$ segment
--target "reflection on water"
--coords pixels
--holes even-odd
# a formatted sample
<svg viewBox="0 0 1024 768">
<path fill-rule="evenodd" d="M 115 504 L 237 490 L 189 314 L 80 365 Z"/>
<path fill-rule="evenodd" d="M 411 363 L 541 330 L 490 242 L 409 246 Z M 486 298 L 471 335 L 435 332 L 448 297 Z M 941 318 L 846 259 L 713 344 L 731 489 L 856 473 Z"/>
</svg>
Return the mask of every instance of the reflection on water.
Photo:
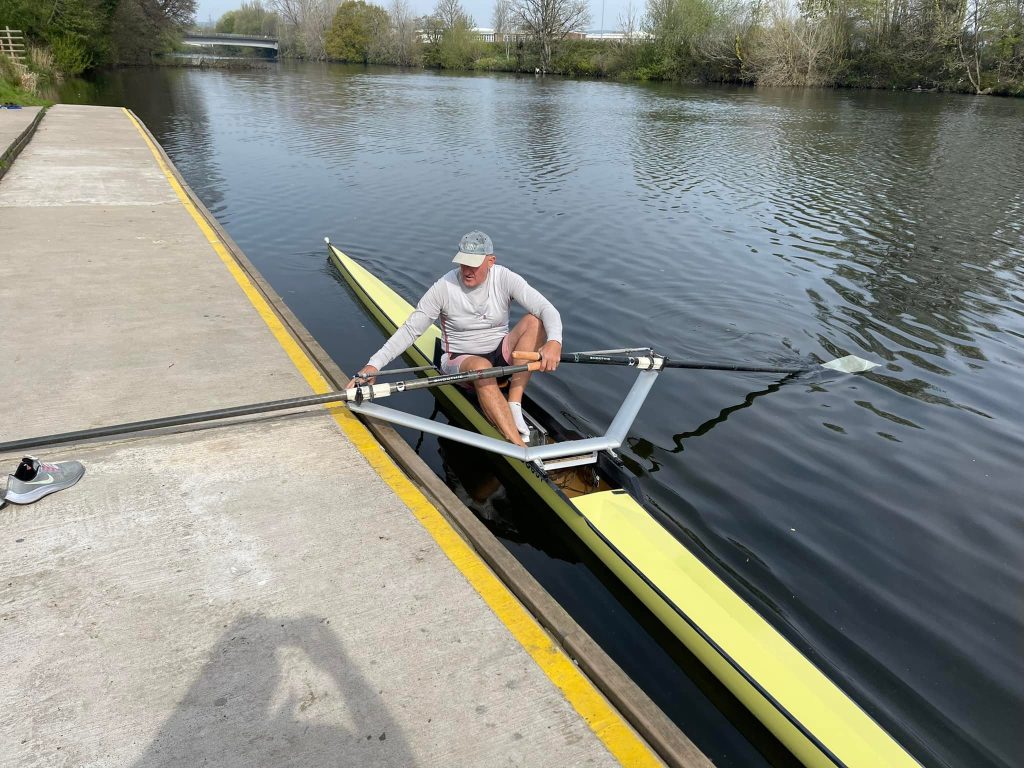
<svg viewBox="0 0 1024 768">
<path fill-rule="evenodd" d="M 696 549 L 929 764 L 1012 766 L 1023 752 L 1024 662 L 1018 648 L 1024 625 L 1024 526 L 1019 393 L 1024 349 L 1024 102 L 922 94 L 678 88 L 507 76 L 455 76 L 342 66 L 281 64 L 265 72 L 118 71 L 81 98 L 132 107 L 160 139 L 192 186 L 341 367 L 353 371 L 380 345 L 380 333 L 328 271 L 319 239 L 326 233 L 413 301 L 446 269 L 461 233 L 478 227 L 492 234 L 500 260 L 528 276 L 564 313 L 567 348 L 588 349 L 647 344 L 675 357 L 770 364 L 853 353 L 883 362 L 872 374 L 785 383 L 762 375 L 671 370 L 660 377 L 623 450 L 652 502 Z M 620 633 L 622 606 L 579 557 L 539 554 L 544 526 L 523 527 L 525 501 L 509 499 L 487 492 L 511 549 L 575 610 L 669 711 L 679 686 L 635 657 L 641 629 Z M 567 366 L 532 386 L 541 405 L 582 427 L 604 431 L 631 379 L 629 372 Z M 753 765 L 750 747 L 711 718 L 699 739 L 720 764 Z M 408 407 L 429 414 L 430 398 L 407 397 Z"/>
</svg>

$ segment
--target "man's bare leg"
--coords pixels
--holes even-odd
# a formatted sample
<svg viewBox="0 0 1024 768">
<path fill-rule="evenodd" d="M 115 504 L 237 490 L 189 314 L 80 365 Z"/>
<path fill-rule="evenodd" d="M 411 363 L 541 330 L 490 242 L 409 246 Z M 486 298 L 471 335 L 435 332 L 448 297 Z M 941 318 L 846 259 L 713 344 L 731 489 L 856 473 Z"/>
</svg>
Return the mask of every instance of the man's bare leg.
<svg viewBox="0 0 1024 768">
<path fill-rule="evenodd" d="M 480 379 L 473 382 L 478 399 L 485 415 L 509 441 L 517 445 L 526 446 L 516 426 L 507 402 L 495 379 Z M 469 356 L 460 364 L 460 371 L 466 371 L 486 369 L 492 366 L 487 359 L 476 356 Z"/>
<path fill-rule="evenodd" d="M 532 314 L 526 314 L 509 333 L 509 351 L 538 351 L 547 340 L 546 334 L 542 323 L 538 317 Z M 509 402 L 521 403 L 525 389 L 531 377 L 531 373 L 527 371 L 514 374 L 511 378 L 509 387 L 508 398 Z"/>
</svg>

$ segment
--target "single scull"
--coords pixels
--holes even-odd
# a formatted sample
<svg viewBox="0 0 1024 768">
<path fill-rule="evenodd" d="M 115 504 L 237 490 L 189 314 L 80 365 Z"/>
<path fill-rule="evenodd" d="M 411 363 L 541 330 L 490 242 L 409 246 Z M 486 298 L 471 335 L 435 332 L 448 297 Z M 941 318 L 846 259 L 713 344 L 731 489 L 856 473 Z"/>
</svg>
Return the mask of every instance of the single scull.
<svg viewBox="0 0 1024 768">
<path fill-rule="evenodd" d="M 348 405 L 353 411 L 475 446 L 504 456 L 512 470 L 795 756 L 807 766 L 859 766 L 873 768 L 919 765 L 907 751 L 854 701 L 765 620 L 644 507 L 644 492 L 615 452 L 660 372 L 668 367 L 684 367 L 650 351 L 622 350 L 610 353 L 574 353 L 580 358 L 569 362 L 602 362 L 637 368 L 638 377 L 604 436 L 584 438 L 565 434 L 554 421 L 537 412 L 527 418 L 543 437 L 524 449 L 505 441 L 461 389 L 449 384 L 430 390 L 461 427 L 439 423 L 367 402 Z M 414 309 L 411 304 L 328 241 L 329 258 L 354 293 L 387 335 L 395 331 Z M 432 325 L 405 354 L 415 367 L 430 368 L 440 330 Z M 865 370 L 846 357 L 832 367 L 839 370 Z M 766 369 L 775 373 L 795 373 L 802 369 Z"/>
</svg>

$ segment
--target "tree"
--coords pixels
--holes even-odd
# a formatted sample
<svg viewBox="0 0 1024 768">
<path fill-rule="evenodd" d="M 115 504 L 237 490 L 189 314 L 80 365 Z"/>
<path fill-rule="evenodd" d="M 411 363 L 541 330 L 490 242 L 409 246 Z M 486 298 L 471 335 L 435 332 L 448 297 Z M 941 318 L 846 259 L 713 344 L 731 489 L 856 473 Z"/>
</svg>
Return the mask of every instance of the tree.
<svg viewBox="0 0 1024 768">
<path fill-rule="evenodd" d="M 640 23 L 637 11 L 632 2 L 629 2 L 623 12 L 619 14 L 618 19 L 619 28 L 623 34 L 623 43 L 627 45 L 633 43 L 640 29 Z"/>
<path fill-rule="evenodd" d="M 768 0 L 764 7 L 766 17 L 758 28 L 753 49 L 744 64 L 755 74 L 758 84 L 788 86 L 822 86 L 833 85 L 844 61 L 847 43 L 842 15 L 805 9 L 805 13 L 798 13 L 784 0 Z"/>
<path fill-rule="evenodd" d="M 649 0 L 645 27 L 654 40 L 661 58 L 661 68 L 665 74 L 678 78 L 719 79 L 731 70 L 735 73 L 739 66 L 736 50 L 737 19 L 739 15 L 738 5 L 731 0 Z"/>
<path fill-rule="evenodd" d="M 536 39 L 541 47 L 541 68 L 546 71 L 550 66 L 553 43 L 563 40 L 571 33 L 582 32 L 590 21 L 590 15 L 587 0 L 511 0 L 511 22 Z"/>
<path fill-rule="evenodd" d="M 327 35 L 325 50 L 328 55 L 342 61 L 368 63 L 380 60 L 387 47 L 391 24 L 387 11 L 380 7 L 361 0 L 345 0 L 338 8 L 334 16 L 330 30 Z"/>
<path fill-rule="evenodd" d="M 444 30 L 442 38 L 437 50 L 437 62 L 442 68 L 451 69 L 462 69 L 466 68 L 481 55 L 482 41 L 479 35 L 469 25 L 466 19 L 456 21 L 455 27 Z"/>
<path fill-rule="evenodd" d="M 504 42 L 505 48 L 505 57 L 509 59 L 510 33 L 513 31 L 511 17 L 511 0 L 495 0 L 492 15 L 492 25 L 494 30 L 495 42 Z"/>
<path fill-rule="evenodd" d="M 422 33 L 425 43 L 435 47 L 439 45 L 442 39 L 445 30 L 440 19 L 431 14 L 421 17 L 418 21 L 418 26 Z"/>
<path fill-rule="evenodd" d="M 196 0 L 116 0 L 110 31 L 111 51 L 110 60 L 116 64 L 147 62 L 153 52 L 170 50 L 184 28 L 191 24 L 194 19 Z M 108 7 L 114 3 L 107 2 Z"/>
<path fill-rule="evenodd" d="M 496 35 L 510 31 L 511 23 L 511 4 L 510 0 L 495 0 L 492 13 L 492 26 Z"/>
<path fill-rule="evenodd" d="M 988 5 L 984 0 L 967 0 L 963 4 L 964 19 L 959 32 L 956 36 L 957 46 L 962 62 L 972 86 L 977 94 L 982 94 L 981 75 L 982 35 L 984 34 Z"/>
<path fill-rule="evenodd" d="M 473 19 L 465 10 L 461 4 L 460 0 L 437 0 L 433 13 L 433 16 L 439 21 L 442 28 L 446 30 L 450 30 L 459 27 L 471 28 L 475 25 Z"/>
<path fill-rule="evenodd" d="M 339 6 L 338 0 L 268 0 L 270 8 L 278 14 L 283 22 L 284 44 L 287 49 L 295 51 L 306 58 L 318 60 L 326 57 L 326 39 L 336 10 Z"/>
<path fill-rule="evenodd" d="M 392 27 L 392 48 L 390 60 L 399 65 L 407 67 L 417 65 L 420 60 L 421 43 L 417 29 L 417 21 L 413 16 L 407 0 L 392 0 L 390 8 L 390 16 Z"/>
<path fill-rule="evenodd" d="M 426 42 L 424 59 L 427 66 L 455 69 L 466 68 L 481 55 L 482 42 L 477 32 L 473 29 L 474 21 L 458 0 L 438 0 L 431 14 L 421 20 L 421 31 Z"/>
<path fill-rule="evenodd" d="M 190 25 L 194 22 L 197 0 L 151 0 L 151 5 L 155 7 L 163 18 L 170 26 L 182 29 Z"/>
<path fill-rule="evenodd" d="M 982 84 L 983 75 L 994 70 L 998 78 L 1007 70 L 1006 64 L 1017 58 L 1018 78 L 1020 74 L 1020 49 L 1023 41 L 1021 25 L 1024 14 L 1024 0 L 963 0 L 961 7 L 962 19 L 956 26 L 956 43 L 962 65 L 976 94 L 992 92 Z"/>
<path fill-rule="evenodd" d="M 1008 84 L 1017 83 L 1016 87 L 1018 95 L 1024 95 L 1024 0 L 1002 0 L 997 4 L 993 17 L 993 27 L 996 31 L 996 37 L 992 42 L 994 65 L 998 78 Z"/>
<path fill-rule="evenodd" d="M 216 32 L 264 36 L 276 36 L 279 19 L 278 15 L 266 8 L 260 0 L 250 0 L 242 3 L 239 9 L 226 12 L 218 20 L 215 26 Z"/>
</svg>

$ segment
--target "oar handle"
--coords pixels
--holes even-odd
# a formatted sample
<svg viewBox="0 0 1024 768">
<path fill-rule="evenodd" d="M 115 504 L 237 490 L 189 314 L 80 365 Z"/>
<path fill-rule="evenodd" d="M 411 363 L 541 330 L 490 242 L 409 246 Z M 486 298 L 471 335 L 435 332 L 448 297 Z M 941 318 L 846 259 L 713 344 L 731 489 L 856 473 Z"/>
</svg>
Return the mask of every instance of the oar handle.
<svg viewBox="0 0 1024 768">
<path fill-rule="evenodd" d="M 537 361 L 541 360 L 539 352 L 535 352 L 520 350 L 514 350 L 512 353 L 513 360 L 532 361 Z"/>
</svg>

